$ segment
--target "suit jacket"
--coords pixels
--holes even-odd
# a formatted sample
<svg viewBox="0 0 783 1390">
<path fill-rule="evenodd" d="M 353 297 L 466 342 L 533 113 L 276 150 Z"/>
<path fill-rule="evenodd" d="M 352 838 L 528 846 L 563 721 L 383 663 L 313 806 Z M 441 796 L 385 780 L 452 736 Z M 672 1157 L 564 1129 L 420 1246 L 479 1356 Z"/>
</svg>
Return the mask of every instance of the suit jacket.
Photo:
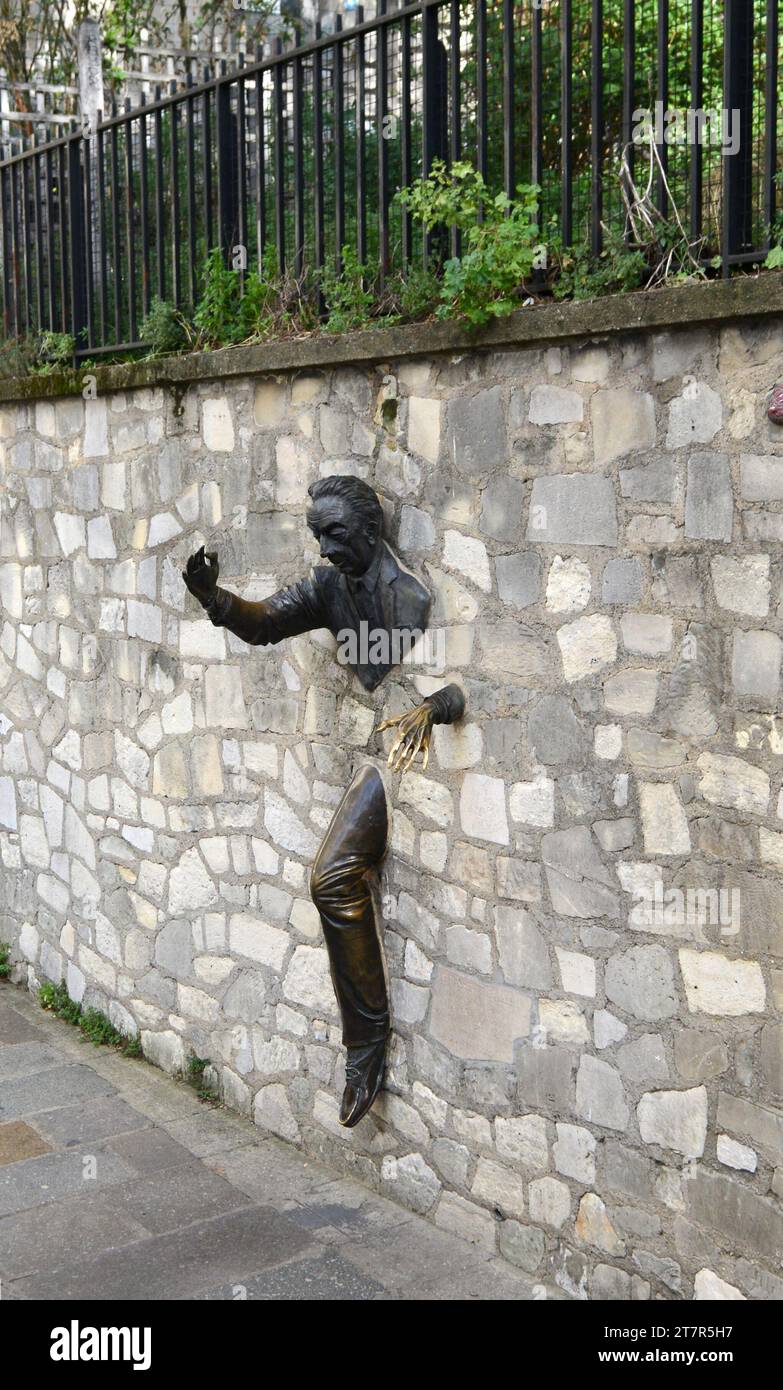
<svg viewBox="0 0 783 1390">
<path fill-rule="evenodd" d="M 395 660 L 371 662 L 363 659 L 373 647 L 372 634 L 381 631 L 391 636 L 394 631 L 402 636 L 426 630 L 431 603 L 430 595 L 417 578 L 402 568 L 384 541 L 369 571 L 357 580 L 349 579 L 329 563 L 312 567 L 309 576 L 257 603 L 245 600 L 218 586 L 206 610 L 214 625 L 224 626 L 250 645 L 269 645 L 314 629 L 327 628 L 337 637 L 355 633 L 357 660 L 347 660 L 366 690 L 373 690 L 396 664 Z M 400 648 L 390 644 L 389 655 Z"/>
</svg>

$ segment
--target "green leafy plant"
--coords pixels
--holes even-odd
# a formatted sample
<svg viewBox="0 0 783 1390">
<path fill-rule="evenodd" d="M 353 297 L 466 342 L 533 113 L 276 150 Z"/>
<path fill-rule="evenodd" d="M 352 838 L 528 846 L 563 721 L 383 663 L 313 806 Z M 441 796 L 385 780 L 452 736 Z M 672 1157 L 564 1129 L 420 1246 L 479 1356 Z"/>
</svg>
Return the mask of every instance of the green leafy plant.
<svg viewBox="0 0 783 1390">
<path fill-rule="evenodd" d="M 766 258 L 765 265 L 767 269 L 776 269 L 783 268 L 783 212 L 778 208 L 768 228 L 768 235 L 770 243 L 770 250 Z M 774 176 L 774 182 L 778 190 L 783 190 L 783 170 Z"/>
<path fill-rule="evenodd" d="M 227 266 L 221 249 L 215 246 L 206 257 L 203 274 L 203 293 L 194 314 L 194 323 L 199 332 L 199 347 L 220 347 L 240 340 L 241 332 L 238 320 L 240 301 L 240 288 L 238 272 Z"/>
<path fill-rule="evenodd" d="M 526 292 L 525 279 L 531 274 L 540 255 L 541 238 L 536 219 L 540 189 L 534 185 L 520 185 L 513 201 L 503 192 L 492 194 L 480 173 L 465 161 L 456 162 L 449 170 L 443 161 L 436 160 L 429 176 L 400 191 L 398 197 L 401 204 L 432 234 L 436 228 L 457 227 L 463 238 L 463 254 L 444 261 L 437 314 L 440 318 L 459 316 L 477 328 L 520 307 L 520 293 Z"/>
<path fill-rule="evenodd" d="M 601 253 L 595 257 L 586 244 L 564 248 L 555 230 L 550 237 L 549 246 L 550 267 L 553 274 L 552 293 L 556 299 L 588 300 L 603 295 L 638 289 L 645 281 L 648 270 L 647 260 L 641 251 L 630 249 L 617 233 L 608 233 Z"/>
<path fill-rule="evenodd" d="M 75 347 L 75 340 L 72 334 L 46 331 L 41 334 L 40 341 L 40 352 L 42 357 L 56 369 L 63 369 L 71 366 Z"/>
<path fill-rule="evenodd" d="M 10 945 L 4 942 L 0 942 L 0 978 L 7 978 L 10 974 L 11 967 L 10 960 Z"/>
<path fill-rule="evenodd" d="M 189 346 L 190 338 L 185 317 L 173 303 L 155 297 L 151 303 L 149 312 L 140 325 L 140 336 L 142 341 L 150 344 L 151 354 L 155 356 L 180 352 Z"/>
<path fill-rule="evenodd" d="M 206 1070 L 211 1064 L 209 1059 L 201 1058 L 192 1053 L 189 1058 L 185 1075 L 185 1079 L 189 1085 L 193 1086 L 199 1098 L 205 1101 L 217 1102 L 219 1097 L 215 1089 L 206 1082 L 205 1077 Z"/>
<path fill-rule="evenodd" d="M 97 1046 L 109 1046 L 121 1051 L 128 1056 L 136 1057 L 142 1055 L 140 1042 L 137 1037 L 130 1037 L 120 1032 L 100 1010 L 93 1008 L 82 1009 L 81 1005 L 70 998 L 64 983 L 55 984 L 47 982 L 40 987 L 38 993 L 39 1002 L 43 1008 L 54 1013 L 56 1017 L 79 1028 L 85 1038 Z"/>
<path fill-rule="evenodd" d="M 43 1008 L 54 1013 L 59 1018 L 71 1024 L 78 1024 L 81 1016 L 81 1005 L 72 1000 L 68 994 L 66 986 L 62 983 L 54 984 L 47 982 L 42 985 L 38 992 L 38 999 Z"/>
<path fill-rule="evenodd" d="M 371 320 L 374 298 L 373 290 L 368 287 L 370 279 L 368 267 L 360 262 L 356 251 L 348 245 L 343 245 L 341 253 L 341 263 L 339 271 L 333 266 L 324 267 L 315 278 L 321 290 L 327 313 L 325 327 L 328 332 L 340 333 L 365 328 Z"/>
</svg>

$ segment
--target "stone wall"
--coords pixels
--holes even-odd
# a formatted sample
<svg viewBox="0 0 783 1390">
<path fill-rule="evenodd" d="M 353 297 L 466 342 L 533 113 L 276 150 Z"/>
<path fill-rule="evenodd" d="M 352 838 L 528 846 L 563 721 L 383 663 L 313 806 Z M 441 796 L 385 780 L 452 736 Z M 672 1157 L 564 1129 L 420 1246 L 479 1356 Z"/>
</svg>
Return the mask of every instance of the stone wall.
<svg viewBox="0 0 783 1390">
<path fill-rule="evenodd" d="M 783 316 L 704 327 L 448 354 L 130 389 L 101 384 L 96 400 L 65 396 L 2 406 L 0 573 L 0 935 L 12 942 L 18 980 L 65 980 L 72 997 L 100 1007 L 167 1070 L 204 1057 L 226 1103 L 415 1209 L 579 1298 L 781 1298 L 783 1158 L 783 731 L 778 727 L 783 593 L 783 432 L 766 422 L 766 390 L 783 376 Z M 249 597 L 265 596 L 316 557 L 303 523 L 306 487 L 316 476 L 347 470 L 371 480 L 385 499 L 390 543 L 433 591 L 442 667 L 410 666 L 367 697 L 322 633 L 252 649 L 203 619 L 179 572 L 202 541 L 219 550 L 222 582 Z M 333 996 L 307 879 L 314 852 L 354 768 L 384 753 L 375 725 L 456 674 L 469 694 L 464 726 L 437 729 L 430 766 L 391 779 L 395 824 L 382 899 L 395 1028 L 386 1092 L 354 1132 L 335 1122 L 344 1065 Z"/>
</svg>

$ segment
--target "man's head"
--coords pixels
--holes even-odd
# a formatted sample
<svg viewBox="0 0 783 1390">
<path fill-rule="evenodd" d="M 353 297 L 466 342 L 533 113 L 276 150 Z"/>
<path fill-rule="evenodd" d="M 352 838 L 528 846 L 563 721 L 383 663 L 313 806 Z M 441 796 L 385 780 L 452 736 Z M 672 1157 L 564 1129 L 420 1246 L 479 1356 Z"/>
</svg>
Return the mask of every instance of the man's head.
<svg viewBox="0 0 783 1390">
<path fill-rule="evenodd" d="M 381 544 L 383 513 L 374 489 L 360 479 L 350 476 L 333 476 L 316 481 L 307 489 L 311 501 L 307 516 L 307 524 L 320 545 L 320 553 L 345 575 L 356 577 L 364 574 L 371 564 Z"/>
</svg>

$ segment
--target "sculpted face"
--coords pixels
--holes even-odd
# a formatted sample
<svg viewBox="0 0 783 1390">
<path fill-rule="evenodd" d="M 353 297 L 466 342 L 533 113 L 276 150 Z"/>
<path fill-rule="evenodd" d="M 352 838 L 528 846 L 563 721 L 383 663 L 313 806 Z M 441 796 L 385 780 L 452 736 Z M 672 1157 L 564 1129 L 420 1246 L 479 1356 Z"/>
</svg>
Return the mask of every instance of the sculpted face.
<svg viewBox="0 0 783 1390">
<path fill-rule="evenodd" d="M 357 519 L 350 504 L 345 499 L 334 496 L 327 496 L 314 501 L 307 515 L 307 524 L 320 546 L 320 554 L 344 574 L 351 577 L 358 577 L 365 573 L 374 558 L 379 542 L 377 527 L 367 527 Z"/>
</svg>

